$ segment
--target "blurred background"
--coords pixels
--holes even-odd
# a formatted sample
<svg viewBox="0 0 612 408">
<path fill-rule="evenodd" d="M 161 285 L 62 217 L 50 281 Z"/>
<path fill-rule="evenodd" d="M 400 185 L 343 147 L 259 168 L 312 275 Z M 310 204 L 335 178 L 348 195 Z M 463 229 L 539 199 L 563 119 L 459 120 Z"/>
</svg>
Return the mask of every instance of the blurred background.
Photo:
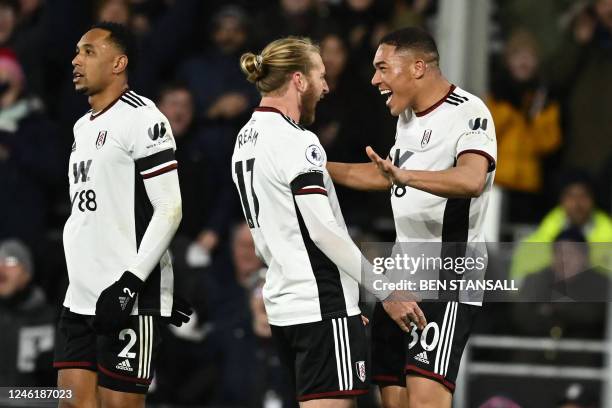
<svg viewBox="0 0 612 408">
<path fill-rule="evenodd" d="M 494 276 L 511 277 L 524 286 L 552 280 L 567 266 L 554 249 L 559 241 L 585 242 L 590 251 L 578 251 L 571 267 L 596 275 L 601 288 L 609 287 L 609 270 L 612 236 L 612 104 L 606 98 L 612 95 L 612 0 L 232 0 L 0 0 L 0 321 L 0 386 L 53 386 L 56 374 L 51 367 L 55 323 L 67 283 L 61 236 L 70 209 L 67 174 L 74 122 L 89 109 L 86 98 L 73 92 L 71 61 L 78 38 L 96 21 L 107 20 L 128 24 L 138 39 L 138 58 L 131 62 L 130 88 L 154 101 L 170 121 L 178 145 L 177 156 L 183 201 L 183 222 L 172 244 L 177 290 L 191 301 L 197 313 L 189 326 L 167 331 L 149 400 L 149 406 L 251 407 L 276 408 L 295 407 L 271 341 L 260 291 L 266 271 L 255 256 L 251 236 L 243 221 L 228 165 L 237 131 L 258 103 L 258 95 L 239 70 L 238 59 L 245 50 L 259 51 L 269 40 L 288 35 L 309 36 L 320 44 L 330 92 L 319 105 L 313 131 L 318 135 L 331 161 L 364 162 L 366 144 L 384 153 L 394 143 L 395 123 L 377 90 L 371 86 L 372 58 L 379 39 L 388 31 L 415 24 L 433 32 L 440 49 L 442 70 L 453 83 L 485 99 L 495 120 L 498 142 L 497 174 L 486 223 L 489 242 L 514 242 L 514 251 L 500 251 Z M 464 357 L 455 400 L 455 407 L 612 407 L 611 340 L 609 302 L 582 302 L 486 303 Z M 357 242 L 395 241 L 388 194 L 366 194 L 339 189 L 339 198 L 351 233 Z M 360 406 L 377 407 L 376 392 L 360 401 Z"/>
</svg>

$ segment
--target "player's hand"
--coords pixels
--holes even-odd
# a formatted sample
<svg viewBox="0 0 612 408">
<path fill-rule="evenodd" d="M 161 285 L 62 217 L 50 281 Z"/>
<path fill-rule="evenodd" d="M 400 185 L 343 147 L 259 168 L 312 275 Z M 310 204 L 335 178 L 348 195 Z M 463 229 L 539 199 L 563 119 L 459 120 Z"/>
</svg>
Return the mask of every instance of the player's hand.
<svg viewBox="0 0 612 408">
<path fill-rule="evenodd" d="M 383 302 L 383 307 L 387 313 L 403 331 L 410 332 L 410 322 L 413 322 L 421 331 L 427 324 L 424 314 L 416 302 L 407 300 L 402 296 L 398 296 L 395 291 L 391 296 Z"/>
<path fill-rule="evenodd" d="M 369 324 L 369 320 L 366 316 L 362 315 L 361 314 L 361 319 L 364 326 L 368 326 L 366 325 Z"/>
<path fill-rule="evenodd" d="M 167 323 L 173 325 L 177 327 L 181 327 L 183 323 L 188 323 L 193 313 L 193 309 L 191 305 L 187 301 L 180 297 L 175 295 L 173 302 L 172 312 L 171 316 L 167 319 Z"/>
<path fill-rule="evenodd" d="M 383 159 L 369 146 L 366 147 L 366 152 L 371 161 L 376 165 L 378 169 L 384 177 L 388 179 L 391 183 L 397 186 L 405 186 L 406 184 L 402 179 L 402 170 L 397 167 L 388 159 Z"/>
<path fill-rule="evenodd" d="M 96 303 L 96 311 L 93 323 L 95 330 L 100 333 L 108 333 L 122 328 L 128 321 L 137 297 L 138 292 L 143 286 L 144 282 L 131 272 L 127 271 L 123 273 L 120 279 L 102 291 Z"/>
<path fill-rule="evenodd" d="M 219 236 L 215 231 L 209 230 L 203 230 L 198 236 L 196 242 L 204 249 L 209 252 L 211 252 L 215 249 L 218 244 L 219 240 Z"/>
</svg>

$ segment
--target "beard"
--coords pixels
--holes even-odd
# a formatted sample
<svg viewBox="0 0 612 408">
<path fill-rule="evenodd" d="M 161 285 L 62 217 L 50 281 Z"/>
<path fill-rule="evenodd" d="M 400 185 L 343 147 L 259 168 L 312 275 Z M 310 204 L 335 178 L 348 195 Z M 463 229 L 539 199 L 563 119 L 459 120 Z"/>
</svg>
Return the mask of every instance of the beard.
<svg viewBox="0 0 612 408">
<path fill-rule="evenodd" d="M 75 88 L 75 90 L 77 94 L 89 96 L 90 94 L 89 88 L 87 87 L 82 87 L 78 88 Z"/>
<path fill-rule="evenodd" d="M 314 122 L 315 118 L 315 109 L 318 102 L 319 98 L 315 93 L 314 86 L 311 84 L 309 84 L 308 89 L 301 97 L 300 118 L 300 124 L 305 125 L 310 125 Z"/>
</svg>

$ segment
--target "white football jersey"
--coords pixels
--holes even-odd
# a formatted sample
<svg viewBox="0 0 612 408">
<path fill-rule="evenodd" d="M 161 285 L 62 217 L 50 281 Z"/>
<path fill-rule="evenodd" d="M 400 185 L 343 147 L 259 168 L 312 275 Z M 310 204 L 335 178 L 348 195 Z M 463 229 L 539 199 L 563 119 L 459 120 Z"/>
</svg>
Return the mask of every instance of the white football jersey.
<svg viewBox="0 0 612 408">
<path fill-rule="evenodd" d="M 156 107 L 152 101 L 131 91 L 126 91 L 113 103 L 103 111 L 95 114 L 90 111 L 74 124 L 74 141 L 70 157 L 68 174 L 71 202 L 71 213 L 64 227 L 63 240 L 69 279 L 69 283 L 64 303 L 72 312 L 87 315 L 95 315 L 95 306 L 100 293 L 119 278 L 134 261 L 137 255 L 140 243 L 153 213 L 153 208 L 148 198 L 143 180 L 176 169 L 177 164 L 174 158 L 175 143 L 168 120 Z M 173 272 L 169 254 L 167 250 L 151 273 L 138 297 L 132 314 L 141 314 L 171 316 L 173 285 Z"/>
<path fill-rule="evenodd" d="M 398 118 L 395 144 L 391 149 L 389 156 L 395 165 L 403 169 L 436 171 L 445 170 L 455 166 L 458 158 L 465 153 L 475 153 L 484 156 L 490 162 L 484 192 L 477 198 L 444 198 L 415 188 L 393 186 L 391 190 L 391 200 L 398 242 L 426 242 L 445 243 L 450 242 L 485 243 L 483 225 L 490 192 L 494 181 L 497 153 L 495 127 L 489 110 L 479 98 L 453 85 L 445 97 L 426 111 L 417 114 L 410 110 L 403 112 Z M 484 244 L 474 244 L 478 250 L 483 250 Z"/>
<path fill-rule="evenodd" d="M 316 194 L 326 194 L 338 224 L 346 229 L 333 184 L 326 169 L 326 154 L 317 137 L 274 108 L 259 107 L 238 134 L 232 158 L 232 176 L 239 193 L 245 217 L 252 233 L 258 255 L 268 266 L 263 293 L 266 310 L 270 324 L 280 326 L 294 325 L 359 314 L 360 310 L 358 306 L 359 294 L 358 283 L 345 273 L 341 273 L 337 266 L 312 242 L 293 195 Z M 311 183 L 312 176 L 323 174 L 323 185 Z"/>
</svg>

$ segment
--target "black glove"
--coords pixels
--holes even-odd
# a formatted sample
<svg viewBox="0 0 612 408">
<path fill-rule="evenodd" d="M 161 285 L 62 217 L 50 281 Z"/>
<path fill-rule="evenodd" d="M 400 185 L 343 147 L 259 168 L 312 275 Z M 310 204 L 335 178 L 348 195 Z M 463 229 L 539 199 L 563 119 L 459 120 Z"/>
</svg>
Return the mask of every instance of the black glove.
<svg viewBox="0 0 612 408">
<path fill-rule="evenodd" d="M 193 312 L 192 306 L 185 300 L 175 295 L 173 302 L 172 313 L 170 317 L 166 318 L 167 324 L 171 324 L 177 327 L 181 327 L 183 323 L 188 323 Z"/>
<path fill-rule="evenodd" d="M 122 328 L 127 324 L 138 294 L 144 283 L 140 278 L 128 271 L 123 273 L 120 279 L 102 291 L 96 303 L 96 311 L 93 323 L 94 329 L 100 333 L 109 333 Z"/>
</svg>

